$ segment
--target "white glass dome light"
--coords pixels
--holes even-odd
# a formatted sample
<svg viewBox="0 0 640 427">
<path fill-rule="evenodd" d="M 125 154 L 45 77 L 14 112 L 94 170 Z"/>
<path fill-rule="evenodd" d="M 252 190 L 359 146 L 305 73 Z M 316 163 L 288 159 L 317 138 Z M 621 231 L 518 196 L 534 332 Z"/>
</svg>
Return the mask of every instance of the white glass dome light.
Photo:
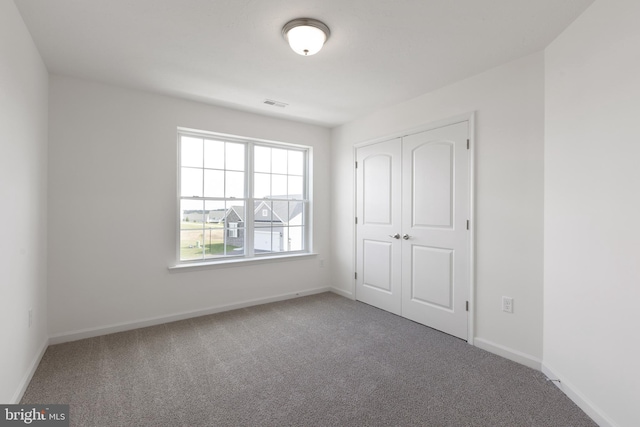
<svg viewBox="0 0 640 427">
<path fill-rule="evenodd" d="M 299 18 L 288 22 L 282 29 L 283 36 L 288 42 L 293 51 L 301 55 L 306 56 L 313 55 L 320 51 L 324 44 L 328 40 L 330 33 L 329 27 L 317 20 L 308 18 Z"/>
</svg>

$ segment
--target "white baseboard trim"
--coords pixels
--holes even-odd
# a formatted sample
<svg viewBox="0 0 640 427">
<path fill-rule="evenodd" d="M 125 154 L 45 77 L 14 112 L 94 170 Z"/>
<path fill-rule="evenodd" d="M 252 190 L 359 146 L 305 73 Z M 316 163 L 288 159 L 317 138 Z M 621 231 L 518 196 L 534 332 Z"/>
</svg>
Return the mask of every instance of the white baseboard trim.
<svg viewBox="0 0 640 427">
<path fill-rule="evenodd" d="M 39 350 L 35 356 L 28 370 L 23 377 L 20 383 L 18 388 L 14 394 L 11 400 L 10 404 L 19 404 L 29 384 L 39 365 L 41 360 L 45 353 L 49 345 L 49 340 L 45 339 L 41 345 Z"/>
<path fill-rule="evenodd" d="M 130 322 L 126 322 L 100 327 L 83 329 L 71 332 L 57 334 L 50 337 L 49 343 L 52 345 L 120 332 L 146 327 L 222 312 L 259 305 L 327 292 L 331 291 L 334 288 L 326 287 L 322 287 L 290 293 L 277 295 L 272 297 L 260 298 L 199 310 L 177 313 L 170 315 L 144 319 Z"/>
<path fill-rule="evenodd" d="M 338 288 L 332 287 L 330 287 L 330 292 L 332 292 L 336 294 L 347 298 L 353 300 L 355 299 L 353 293 L 348 291 L 343 290 Z"/>
<path fill-rule="evenodd" d="M 475 346 L 482 349 L 500 356 L 531 368 L 540 371 L 542 367 L 542 361 L 539 359 L 527 354 L 487 340 L 482 338 L 475 337 L 473 342 Z"/>
<path fill-rule="evenodd" d="M 613 421 L 599 408 L 585 396 L 572 384 L 564 378 L 558 375 L 556 370 L 552 368 L 548 365 L 543 363 L 542 367 L 542 371 L 549 379 L 560 380 L 560 382 L 554 381 L 554 384 L 595 422 L 601 427 L 618 427 L 618 425 Z"/>
</svg>

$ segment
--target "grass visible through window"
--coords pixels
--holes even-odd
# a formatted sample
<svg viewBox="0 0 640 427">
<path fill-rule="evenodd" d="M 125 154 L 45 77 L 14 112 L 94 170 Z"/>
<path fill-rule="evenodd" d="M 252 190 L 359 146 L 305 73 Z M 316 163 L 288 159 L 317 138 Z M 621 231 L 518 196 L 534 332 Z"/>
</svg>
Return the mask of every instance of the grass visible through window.
<svg viewBox="0 0 640 427">
<path fill-rule="evenodd" d="M 181 236 L 180 249 L 181 259 L 198 259 L 203 257 L 203 252 L 205 257 L 210 256 L 225 255 L 224 232 L 224 228 L 222 224 L 204 224 L 200 223 L 183 221 L 181 224 Z M 233 254 L 237 246 L 227 244 L 226 247 L 227 254 Z"/>
</svg>

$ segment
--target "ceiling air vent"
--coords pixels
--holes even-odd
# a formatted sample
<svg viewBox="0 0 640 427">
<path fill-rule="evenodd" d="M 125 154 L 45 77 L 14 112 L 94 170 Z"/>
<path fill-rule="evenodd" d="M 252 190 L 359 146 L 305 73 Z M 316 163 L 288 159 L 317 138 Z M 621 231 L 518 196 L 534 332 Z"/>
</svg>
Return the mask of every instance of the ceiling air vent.
<svg viewBox="0 0 640 427">
<path fill-rule="evenodd" d="M 286 107 L 288 104 L 281 102 L 269 99 L 265 99 L 263 103 L 272 106 L 274 106 L 282 108 Z"/>
</svg>

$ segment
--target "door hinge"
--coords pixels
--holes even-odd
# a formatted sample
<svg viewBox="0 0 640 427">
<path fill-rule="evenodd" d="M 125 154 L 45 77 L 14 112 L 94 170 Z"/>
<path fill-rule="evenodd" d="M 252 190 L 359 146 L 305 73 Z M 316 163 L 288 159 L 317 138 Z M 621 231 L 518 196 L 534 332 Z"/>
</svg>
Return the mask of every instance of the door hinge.
<svg viewBox="0 0 640 427">
<path fill-rule="evenodd" d="M 466 310 L 468 313 L 469 309 L 469 301 L 466 301 Z"/>
<path fill-rule="evenodd" d="M 355 217 L 355 224 L 358 224 L 358 219 L 359 218 Z"/>
<path fill-rule="evenodd" d="M 470 220 L 467 220 L 466 223 L 466 229 L 469 230 L 470 228 Z"/>
<path fill-rule="evenodd" d="M 470 149 L 470 141 L 471 140 L 467 139 L 467 149 Z"/>
<path fill-rule="evenodd" d="M 358 163 L 356 160 L 355 165 L 356 170 L 358 167 Z"/>
<path fill-rule="evenodd" d="M 354 277 L 357 281 L 357 272 L 354 273 Z"/>
</svg>

